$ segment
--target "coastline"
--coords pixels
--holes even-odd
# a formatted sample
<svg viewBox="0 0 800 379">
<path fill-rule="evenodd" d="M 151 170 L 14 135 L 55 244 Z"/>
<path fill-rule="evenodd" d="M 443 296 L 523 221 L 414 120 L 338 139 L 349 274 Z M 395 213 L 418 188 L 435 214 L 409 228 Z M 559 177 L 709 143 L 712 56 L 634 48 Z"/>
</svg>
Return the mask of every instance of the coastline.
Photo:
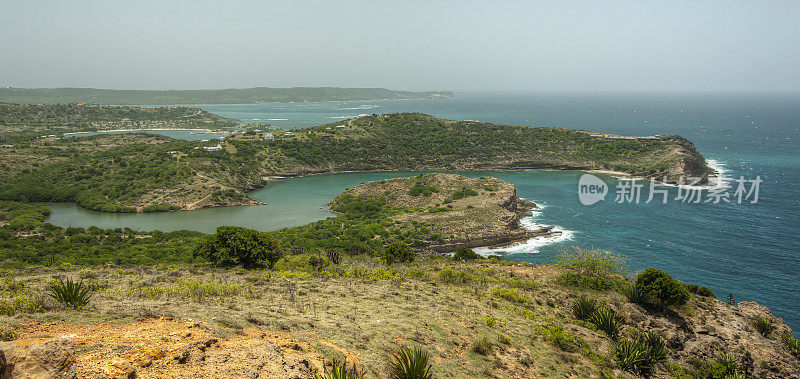
<svg viewBox="0 0 800 379">
<path fill-rule="evenodd" d="M 124 133 L 128 132 L 133 133 L 137 132 L 158 131 L 192 131 L 208 133 L 220 134 L 224 134 L 228 135 L 232 133 L 224 131 L 208 129 L 200 129 L 178 128 L 154 128 L 142 129 L 139 128 L 135 129 L 121 129 L 101 130 L 78 132 L 71 132 L 63 133 L 63 135 L 75 135 L 89 133 Z"/>
</svg>

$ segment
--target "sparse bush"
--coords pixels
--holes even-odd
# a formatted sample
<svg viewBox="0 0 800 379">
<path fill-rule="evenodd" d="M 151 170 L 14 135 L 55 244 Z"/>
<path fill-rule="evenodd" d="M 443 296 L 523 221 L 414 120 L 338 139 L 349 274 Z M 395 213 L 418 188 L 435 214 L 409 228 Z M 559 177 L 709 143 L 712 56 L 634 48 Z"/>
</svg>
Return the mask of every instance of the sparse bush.
<svg viewBox="0 0 800 379">
<path fill-rule="evenodd" d="M 758 317 L 753 320 L 754 325 L 760 334 L 769 339 L 771 335 L 775 328 L 770 322 L 765 319 L 761 317 Z"/>
<path fill-rule="evenodd" d="M 692 293 L 696 294 L 700 296 L 707 297 L 716 298 L 716 295 L 708 288 L 704 286 L 700 287 L 696 285 L 692 284 L 686 284 L 687 290 Z"/>
<path fill-rule="evenodd" d="M 490 315 L 487 315 L 482 318 L 486 325 L 490 327 L 494 327 L 495 326 L 497 322 L 495 318 L 494 317 Z"/>
<path fill-rule="evenodd" d="M 416 258 L 416 253 L 406 244 L 402 242 L 398 241 L 391 244 L 384 249 L 383 258 L 386 264 L 400 263 L 407 262 L 411 262 Z"/>
<path fill-rule="evenodd" d="M 536 328 L 537 333 L 544 335 L 549 342 L 563 350 L 569 352 L 575 352 L 583 343 L 572 334 L 564 330 L 561 325 L 551 325 L 546 327 L 540 326 Z"/>
<path fill-rule="evenodd" d="M 330 250 L 328 251 L 327 252 L 327 257 L 330 262 L 334 264 L 340 264 L 341 262 L 341 256 L 338 250 Z"/>
<path fill-rule="evenodd" d="M 460 261 L 468 261 L 478 259 L 482 257 L 476 253 L 471 249 L 464 247 L 462 247 L 457 250 L 453 256 L 453 260 Z"/>
<path fill-rule="evenodd" d="M 624 259 L 605 251 L 595 250 L 586 250 L 578 248 L 562 251 L 558 257 L 558 264 L 563 267 L 569 270 L 560 276 L 559 281 L 565 286 L 603 291 L 611 290 L 618 287 L 622 281 L 621 275 L 626 271 Z"/>
<path fill-rule="evenodd" d="M 505 335 L 501 332 L 499 332 L 497 336 L 498 343 L 503 344 L 510 344 L 511 341 L 510 338 Z"/>
<path fill-rule="evenodd" d="M 0 327 L 0 341 L 11 341 L 17 338 L 18 335 L 14 328 L 9 325 L 4 325 Z"/>
<path fill-rule="evenodd" d="M 71 308 L 80 308 L 87 305 L 91 297 L 90 289 L 82 282 L 75 282 L 68 278 L 66 281 L 61 280 L 57 283 L 50 284 L 50 296 L 57 300 L 59 302 Z"/>
<path fill-rule="evenodd" d="M 482 337 L 473 342 L 472 351 L 478 354 L 483 355 L 488 355 L 492 353 L 494 348 L 492 344 L 487 337 Z"/>
<path fill-rule="evenodd" d="M 402 347 L 394 352 L 390 364 L 390 372 L 389 377 L 392 379 L 433 379 L 432 365 L 429 362 L 429 357 L 428 353 L 419 347 L 410 348 L 406 347 Z"/>
<path fill-rule="evenodd" d="M 592 316 L 596 309 L 596 305 L 593 301 L 581 296 L 574 303 L 572 307 L 573 313 L 578 320 L 588 320 Z"/>
<path fill-rule="evenodd" d="M 506 300 L 510 302 L 515 303 L 522 305 L 529 305 L 531 301 L 529 298 L 521 294 L 515 289 L 498 287 L 492 290 L 492 295 Z"/>
<path fill-rule="evenodd" d="M 636 283 L 647 295 L 650 302 L 654 304 L 660 305 L 662 309 L 668 306 L 681 306 L 687 302 L 689 298 L 689 293 L 685 285 L 673 278 L 668 274 L 661 270 L 653 268 L 648 268 L 637 276 Z"/>
<path fill-rule="evenodd" d="M 618 338 L 622 322 L 613 311 L 607 308 L 602 307 L 596 309 L 592 315 L 590 321 L 601 331 L 608 335 L 609 338 L 616 341 Z"/>
<path fill-rule="evenodd" d="M 364 372 L 358 370 L 355 364 L 351 367 L 348 366 L 346 361 L 340 362 L 334 359 L 331 363 L 332 368 L 329 372 L 328 367 L 324 365 L 322 374 L 315 373 L 315 379 L 362 379 L 364 376 Z"/>
</svg>

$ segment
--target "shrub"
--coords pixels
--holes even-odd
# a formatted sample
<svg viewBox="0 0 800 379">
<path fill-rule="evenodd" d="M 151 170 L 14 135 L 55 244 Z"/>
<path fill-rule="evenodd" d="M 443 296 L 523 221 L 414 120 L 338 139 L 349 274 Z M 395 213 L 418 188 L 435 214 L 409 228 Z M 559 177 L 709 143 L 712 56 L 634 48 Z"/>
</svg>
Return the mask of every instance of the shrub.
<svg viewBox="0 0 800 379">
<path fill-rule="evenodd" d="M 498 287 L 492 290 L 492 294 L 493 296 L 501 298 L 510 302 L 515 303 L 522 305 L 527 305 L 531 302 L 529 298 L 521 294 L 515 289 Z"/>
<path fill-rule="evenodd" d="M 768 339 L 770 337 L 775 328 L 770 322 L 761 317 L 758 317 L 753 320 L 754 325 L 760 334 Z"/>
<path fill-rule="evenodd" d="M 195 250 L 194 255 L 203 257 L 219 266 L 228 267 L 240 265 L 245 268 L 254 268 L 266 263 L 270 269 L 282 257 L 284 251 L 279 241 L 273 236 L 263 232 L 236 226 L 219 226 L 215 235 L 209 235 L 200 242 Z"/>
<path fill-rule="evenodd" d="M 384 249 L 383 258 L 386 264 L 400 263 L 407 262 L 411 262 L 415 259 L 416 253 L 406 244 L 402 242 L 398 241 L 391 244 Z"/>
<path fill-rule="evenodd" d="M 49 287 L 51 292 L 50 295 L 59 302 L 69 307 L 76 308 L 80 308 L 88 304 L 91 297 L 90 290 L 83 282 L 75 282 L 68 278 L 66 281 L 61 280 L 57 283 L 54 283 Z"/>
<path fill-rule="evenodd" d="M 696 294 L 700 296 L 707 297 L 716 298 L 716 295 L 708 288 L 704 286 L 700 287 L 696 285 L 690 284 L 686 284 L 687 290 L 692 293 Z"/>
<path fill-rule="evenodd" d="M 493 352 L 493 346 L 487 337 L 482 337 L 473 342 L 472 351 L 478 354 L 483 355 L 487 355 Z"/>
<path fill-rule="evenodd" d="M 637 276 L 636 283 L 647 295 L 650 301 L 661 306 L 662 309 L 668 306 L 680 306 L 686 303 L 689 298 L 689 292 L 684 284 L 676 280 L 663 271 L 653 268 L 648 268 Z"/>
<path fill-rule="evenodd" d="M 9 325 L 3 325 L 0 329 L 0 341 L 11 341 L 17 338 L 17 333 L 14 328 Z"/>
<path fill-rule="evenodd" d="M 334 359 L 332 362 L 332 367 L 329 372 L 327 366 L 324 366 L 322 374 L 315 373 L 314 378 L 317 379 L 362 379 L 364 376 L 364 372 L 358 370 L 355 364 L 349 368 L 346 361 L 340 363 L 340 362 Z"/>
<path fill-rule="evenodd" d="M 478 259 L 482 257 L 476 253 L 471 249 L 464 247 L 462 247 L 457 250 L 453 256 L 453 260 L 460 261 L 466 261 Z"/>
<path fill-rule="evenodd" d="M 403 347 L 392 353 L 392 360 L 390 364 L 390 373 L 389 377 L 392 379 L 429 379 L 433 378 L 432 367 L 429 362 L 429 356 L 427 352 L 418 347 L 411 348 Z"/>
<path fill-rule="evenodd" d="M 615 341 L 618 339 L 621 325 L 621 321 L 614 312 L 607 308 L 597 308 L 592 316 L 590 320 L 598 329 L 608 335 L 608 337 Z"/>
<path fill-rule="evenodd" d="M 787 333 L 782 336 L 782 340 L 791 353 L 796 357 L 800 358 L 800 341 L 791 334 L 787 332 Z"/>
<path fill-rule="evenodd" d="M 499 332 L 497 336 L 498 343 L 503 344 L 510 344 L 511 341 L 510 338 L 505 335 L 501 332 Z"/>
<path fill-rule="evenodd" d="M 596 250 L 586 250 L 575 248 L 574 249 L 562 251 L 558 257 L 558 264 L 563 267 L 569 270 L 560 276 L 559 280 L 564 285 L 571 287 L 605 291 L 613 289 L 620 285 L 621 279 L 619 276 L 625 272 L 625 263 L 623 258 L 604 251 Z"/>
<path fill-rule="evenodd" d="M 563 350 L 569 352 L 575 352 L 581 344 L 581 341 L 572 334 L 564 330 L 561 325 L 553 325 L 546 327 L 537 327 L 536 329 L 537 333 L 544 335 L 549 342 Z"/>
<path fill-rule="evenodd" d="M 485 315 L 487 316 L 483 316 L 482 318 L 486 325 L 490 327 L 494 327 L 496 325 L 497 321 L 494 317 L 490 315 Z"/>
<path fill-rule="evenodd" d="M 588 320 L 592 316 L 596 309 L 596 305 L 593 301 L 581 296 L 574 303 L 572 307 L 573 313 L 578 320 Z"/>
</svg>

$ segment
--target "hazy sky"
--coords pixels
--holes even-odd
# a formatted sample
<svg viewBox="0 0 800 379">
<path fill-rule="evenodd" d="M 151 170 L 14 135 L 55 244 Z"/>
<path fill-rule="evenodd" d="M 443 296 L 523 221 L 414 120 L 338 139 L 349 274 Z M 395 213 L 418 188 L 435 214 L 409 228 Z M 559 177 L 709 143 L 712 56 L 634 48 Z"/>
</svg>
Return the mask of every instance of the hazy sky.
<svg viewBox="0 0 800 379">
<path fill-rule="evenodd" d="M 378 87 L 411 90 L 444 89 L 461 90 L 618 91 L 800 91 L 800 1 L 647 1 L 434 1 L 199 1 L 72 1 L 0 0 L 0 86 L 33 87 L 65 86 L 132 89 L 179 89 L 311 86 Z"/>
</svg>

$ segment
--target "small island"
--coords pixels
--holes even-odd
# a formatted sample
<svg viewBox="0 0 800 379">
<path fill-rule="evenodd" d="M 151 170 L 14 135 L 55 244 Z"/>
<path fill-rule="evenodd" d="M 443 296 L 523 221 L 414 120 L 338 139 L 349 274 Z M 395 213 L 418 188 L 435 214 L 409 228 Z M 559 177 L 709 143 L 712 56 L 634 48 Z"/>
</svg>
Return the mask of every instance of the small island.
<svg viewBox="0 0 800 379">
<path fill-rule="evenodd" d="M 551 227 L 544 227 L 534 230 L 526 230 L 520 226 L 519 219 L 530 214 L 530 210 L 536 208 L 536 204 L 519 198 L 513 185 L 497 178 L 489 177 L 469 178 L 465 176 L 453 174 L 432 173 L 408 178 L 390 179 L 365 183 L 346 191 L 331 202 L 332 209 L 346 208 L 353 200 L 372 201 L 392 213 L 387 219 L 391 220 L 400 236 L 421 224 L 437 238 L 414 242 L 412 248 L 437 252 L 450 252 L 462 247 L 471 248 L 477 247 L 506 245 L 536 237 L 554 234 Z"/>
</svg>

